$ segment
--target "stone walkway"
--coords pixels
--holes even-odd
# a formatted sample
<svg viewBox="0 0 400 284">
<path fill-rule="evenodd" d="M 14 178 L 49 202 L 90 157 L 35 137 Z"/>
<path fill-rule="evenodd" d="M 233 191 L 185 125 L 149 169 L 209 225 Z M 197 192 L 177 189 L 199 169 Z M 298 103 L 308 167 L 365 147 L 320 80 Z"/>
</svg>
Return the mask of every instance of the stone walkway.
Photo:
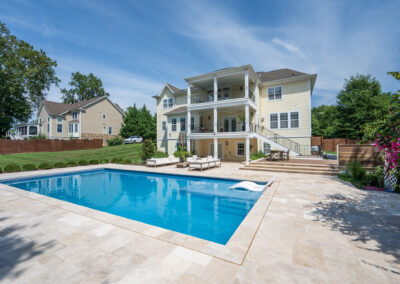
<svg viewBox="0 0 400 284">
<path fill-rule="evenodd" d="M 191 171 L 190 174 L 229 177 L 242 179 L 265 180 L 274 174 L 279 182 L 274 196 L 253 240 L 242 264 L 237 264 L 138 233 L 46 203 L 9 191 L 0 189 L 0 282 L 12 283 L 199 283 L 400 283 L 400 196 L 395 194 L 361 191 L 333 177 L 295 174 L 252 172 L 239 170 L 240 164 L 224 163 L 222 168 L 201 172 Z M 188 174 L 187 169 L 178 169 L 174 167 L 150 168 L 129 166 L 133 169 Z M 13 177 L 19 174 L 6 174 Z M 0 178 L 7 176 L 1 173 Z"/>
</svg>

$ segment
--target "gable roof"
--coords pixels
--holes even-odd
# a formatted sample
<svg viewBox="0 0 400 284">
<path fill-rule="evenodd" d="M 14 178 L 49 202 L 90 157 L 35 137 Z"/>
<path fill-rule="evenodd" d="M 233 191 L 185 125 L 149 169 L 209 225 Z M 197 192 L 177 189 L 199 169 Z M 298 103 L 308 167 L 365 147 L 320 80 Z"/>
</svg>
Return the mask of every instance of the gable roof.
<svg viewBox="0 0 400 284">
<path fill-rule="evenodd" d="M 67 104 L 55 102 L 53 101 L 43 100 L 43 105 L 47 110 L 50 115 L 60 115 L 68 112 L 74 110 L 81 109 L 95 102 L 103 99 L 107 99 L 109 100 L 111 104 L 115 106 L 119 112 L 124 113 L 122 109 L 122 108 L 115 104 L 110 101 L 107 96 L 103 96 L 99 97 L 96 97 L 88 100 L 80 101 L 76 103 L 72 104 Z"/>
<path fill-rule="evenodd" d="M 185 106 L 180 106 L 182 107 L 178 107 L 164 114 L 167 115 L 182 113 L 185 113 L 187 111 L 187 107 Z"/>
<path fill-rule="evenodd" d="M 261 82 L 266 82 L 279 80 L 291 78 L 310 75 L 309 74 L 297 71 L 290 69 L 280 69 L 276 70 L 267 72 L 256 72 Z"/>
<path fill-rule="evenodd" d="M 168 83 L 166 83 L 166 84 L 173 93 L 177 93 L 178 92 L 182 90 Z"/>
</svg>

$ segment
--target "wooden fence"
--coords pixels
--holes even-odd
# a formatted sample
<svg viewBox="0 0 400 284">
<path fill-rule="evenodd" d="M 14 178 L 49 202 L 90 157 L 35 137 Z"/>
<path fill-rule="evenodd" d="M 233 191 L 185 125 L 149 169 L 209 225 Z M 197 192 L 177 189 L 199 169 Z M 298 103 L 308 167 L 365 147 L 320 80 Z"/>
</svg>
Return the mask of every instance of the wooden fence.
<svg viewBox="0 0 400 284">
<path fill-rule="evenodd" d="M 337 145 L 342 144 L 354 144 L 358 142 L 358 140 L 349 139 L 345 138 L 331 138 L 327 139 L 322 137 L 323 136 L 313 136 L 311 140 L 311 145 L 314 146 L 320 146 L 323 151 L 336 151 L 337 149 Z"/>
<path fill-rule="evenodd" d="M 87 140 L 30 140 L 8 140 L 0 139 L 0 154 L 24 153 L 35 152 L 52 152 L 74 150 L 78 150 L 100 148 L 103 146 L 103 142 L 101 139 Z"/>
<path fill-rule="evenodd" d="M 356 161 L 360 162 L 363 167 L 368 168 L 373 168 L 380 165 L 384 165 L 382 158 L 383 152 L 378 152 L 376 147 L 372 145 L 360 145 L 354 144 L 352 145 L 337 145 L 338 165 L 340 167 L 344 167 L 351 161 Z"/>
</svg>

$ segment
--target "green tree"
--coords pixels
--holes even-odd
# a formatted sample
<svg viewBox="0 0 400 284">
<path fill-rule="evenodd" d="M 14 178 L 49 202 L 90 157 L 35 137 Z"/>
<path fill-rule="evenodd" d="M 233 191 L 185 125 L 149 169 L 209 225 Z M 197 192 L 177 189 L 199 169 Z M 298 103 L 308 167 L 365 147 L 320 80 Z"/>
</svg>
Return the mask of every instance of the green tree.
<svg viewBox="0 0 400 284">
<path fill-rule="evenodd" d="M 32 114 L 33 110 L 37 109 L 52 84 L 58 85 L 59 79 L 56 77 L 54 68 L 58 64 L 48 57 L 43 50 L 36 50 L 28 43 L 11 34 L 4 23 L 0 22 L 0 136 L 5 135 L 5 132 L 11 129 L 12 125 L 18 121 L 25 121 L 29 119 Z"/>
<path fill-rule="evenodd" d="M 381 92 L 381 85 L 377 80 L 369 75 L 362 75 L 358 74 L 345 81 L 344 87 L 337 96 L 337 111 L 338 127 L 335 132 L 335 136 L 342 138 L 361 139 L 364 135 L 366 127 L 371 123 L 378 120 L 388 112 L 391 103 L 391 94 Z"/>
<path fill-rule="evenodd" d="M 336 134 L 339 127 L 337 105 L 323 105 L 312 108 L 312 136 L 323 136 L 326 138 L 334 138 Z"/>
<path fill-rule="evenodd" d="M 156 120 L 155 116 L 151 115 L 150 111 L 146 108 L 145 104 L 141 109 L 138 109 L 135 104 L 133 107 L 128 107 L 126 114 L 124 118 L 123 125 L 120 131 L 121 136 L 126 137 L 124 138 L 134 135 L 139 135 L 145 139 L 149 139 L 153 141 L 156 139 Z"/>
<path fill-rule="evenodd" d="M 72 87 L 69 89 L 62 88 L 61 91 L 62 95 L 62 99 L 64 103 L 71 104 L 84 100 L 88 100 L 97 97 L 106 96 L 110 96 L 104 89 L 102 81 L 91 73 L 88 75 L 81 74 L 80 72 L 76 72 L 71 74 L 71 80 L 68 84 Z"/>
</svg>

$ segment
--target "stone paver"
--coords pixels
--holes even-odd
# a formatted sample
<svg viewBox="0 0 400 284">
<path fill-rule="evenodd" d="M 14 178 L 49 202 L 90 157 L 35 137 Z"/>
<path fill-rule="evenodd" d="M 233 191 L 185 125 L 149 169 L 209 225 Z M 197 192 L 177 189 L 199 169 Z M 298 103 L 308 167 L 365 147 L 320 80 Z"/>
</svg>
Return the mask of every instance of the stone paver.
<svg viewBox="0 0 400 284">
<path fill-rule="evenodd" d="M 240 263 L 231 262 L 188 247 L 204 247 L 202 240 L 182 238 L 181 245 L 168 241 L 168 235 L 162 239 L 163 231 L 146 227 L 147 233 L 143 234 L 127 229 L 111 215 L 104 213 L 104 218 L 99 219 L 84 208 L 76 212 L 74 206 L 59 206 L 58 202 L 28 194 L 22 195 L 16 191 L 0 189 L 0 282 L 12 283 L 197 283 L 400 283 L 400 244 L 397 239 L 400 234 L 400 196 L 395 194 L 361 191 L 333 177 L 311 175 L 241 171 L 237 169 L 242 165 L 233 163 L 223 163 L 223 168 L 199 172 L 191 171 L 190 174 L 265 181 L 273 175 L 280 181 L 267 211 L 258 213 L 264 215 L 244 257 Z M 174 167 L 150 168 L 135 166 L 125 166 L 130 169 L 186 174 L 188 169 L 178 169 Z M 1 174 L 0 178 L 18 176 L 18 174 Z"/>
</svg>

